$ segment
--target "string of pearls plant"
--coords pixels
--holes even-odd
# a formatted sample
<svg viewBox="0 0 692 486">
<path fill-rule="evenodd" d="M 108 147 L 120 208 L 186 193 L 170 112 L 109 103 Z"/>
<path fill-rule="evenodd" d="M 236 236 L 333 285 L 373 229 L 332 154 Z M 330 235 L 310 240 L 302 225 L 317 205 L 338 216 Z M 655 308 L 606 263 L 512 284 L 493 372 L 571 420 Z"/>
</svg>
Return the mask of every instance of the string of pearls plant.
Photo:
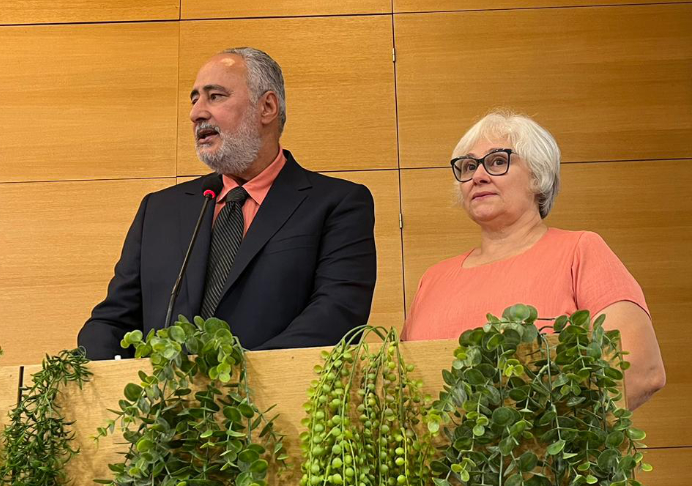
<svg viewBox="0 0 692 486">
<path fill-rule="evenodd" d="M 395 329 L 388 331 L 381 327 L 362 326 L 351 331 L 330 352 L 322 351 L 323 364 L 315 366 L 316 379 L 311 384 L 305 409 L 308 415 L 301 423 L 308 428 L 301 435 L 304 460 L 300 485 L 305 486 L 328 485 L 387 486 L 404 485 L 410 486 L 427 484 L 431 473 L 426 461 L 432 451 L 429 433 L 419 427 L 432 399 L 422 395 L 422 381 L 411 379 L 409 375 L 414 369 L 413 365 L 407 365 L 402 356 L 399 337 Z M 368 336 L 377 336 L 382 345 L 369 344 Z"/>
</svg>

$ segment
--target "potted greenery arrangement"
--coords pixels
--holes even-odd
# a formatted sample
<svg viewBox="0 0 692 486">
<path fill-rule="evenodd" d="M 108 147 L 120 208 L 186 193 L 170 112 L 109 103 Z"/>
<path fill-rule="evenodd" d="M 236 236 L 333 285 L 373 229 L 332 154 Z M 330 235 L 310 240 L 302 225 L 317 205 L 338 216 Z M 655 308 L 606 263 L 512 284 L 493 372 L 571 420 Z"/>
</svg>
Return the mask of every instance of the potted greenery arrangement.
<svg viewBox="0 0 692 486">
<path fill-rule="evenodd" d="M 460 337 L 451 369 L 443 372 L 445 387 L 426 418 L 431 432 L 442 431 L 448 445 L 442 448 L 442 457 L 431 463 L 437 486 L 463 485 L 546 486 L 597 484 L 607 486 L 641 485 L 634 477 L 635 470 L 651 470 L 636 449 L 646 434 L 632 426 L 631 412 L 621 407 L 623 371 L 629 366 L 619 348 L 619 331 L 605 331 L 602 325 L 606 316 L 601 316 L 591 324 L 590 312 L 582 311 L 557 318 L 552 325 L 539 328 L 536 309 L 519 303 L 505 310 L 501 318 L 490 315 L 484 327 L 464 332 Z M 549 337 L 544 331 L 549 327 L 558 337 Z"/>
<path fill-rule="evenodd" d="M 129 446 L 122 462 L 109 465 L 115 478 L 95 480 L 101 484 L 137 486 L 220 486 L 227 484 L 242 486 L 265 486 L 270 461 L 275 461 L 280 468 L 285 466 L 286 455 L 282 441 L 283 437 L 274 430 L 273 422 L 253 404 L 248 378 L 244 350 L 226 322 L 213 318 L 205 320 L 197 316 L 192 323 L 182 316 L 172 327 L 150 332 L 145 339 L 139 330 L 124 335 L 122 347 L 134 346 L 137 358 L 149 358 L 153 369 L 151 373 L 139 371 L 140 383 L 129 383 L 125 387 L 119 410 L 113 410 L 117 417 L 98 429 L 98 438 L 120 430 Z"/>
</svg>

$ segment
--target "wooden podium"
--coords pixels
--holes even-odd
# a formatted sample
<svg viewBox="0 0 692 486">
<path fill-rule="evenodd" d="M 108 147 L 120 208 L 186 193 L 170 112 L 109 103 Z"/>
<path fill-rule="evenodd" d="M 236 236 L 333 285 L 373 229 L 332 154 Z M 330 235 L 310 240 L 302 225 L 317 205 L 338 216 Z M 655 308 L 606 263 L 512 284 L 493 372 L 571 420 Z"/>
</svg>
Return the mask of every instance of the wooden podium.
<svg viewBox="0 0 692 486">
<path fill-rule="evenodd" d="M 107 464 L 121 461 L 120 453 L 127 449 L 127 445 L 118 432 L 96 443 L 93 439 L 98 427 L 104 426 L 109 418 L 115 418 L 107 409 L 118 409 L 118 401 L 122 398 L 125 385 L 130 382 L 139 383 L 137 372 L 142 369 L 150 371 L 149 360 L 93 361 L 88 366 L 94 377 L 81 390 L 75 385 L 68 386 L 59 400 L 67 419 L 74 421 L 75 443 L 80 449 L 80 454 L 69 463 L 68 474 L 74 486 L 94 486 L 93 479 L 108 479 L 112 477 Z M 297 485 L 301 476 L 300 467 L 302 461 L 299 435 L 302 431 L 301 419 L 306 416 L 302 405 L 308 400 L 307 391 L 312 380 L 316 378 L 312 367 L 323 362 L 320 356 L 321 350 L 330 348 L 306 348 L 287 350 L 249 352 L 247 356 L 249 377 L 256 405 L 262 410 L 276 404 L 270 415 L 277 414 L 276 430 L 286 436 L 284 443 L 290 457 L 291 471 L 279 481 L 269 478 L 269 484 Z M 443 387 L 442 370 L 451 368 L 453 353 L 458 344 L 456 340 L 402 342 L 402 352 L 407 363 L 414 364 L 416 368 L 410 377 L 424 380 L 424 392 L 436 398 Z M 686 455 L 663 453 L 668 451 L 654 450 L 646 455 L 646 461 L 654 465 L 655 471 L 638 478 L 647 486 L 681 486 L 689 484 L 687 475 L 682 475 L 677 463 Z M 8 411 L 17 403 L 20 380 L 20 366 L 0 366 L 0 426 L 6 424 Z M 40 370 L 40 365 L 23 366 L 23 383 L 30 383 L 31 375 Z"/>
<path fill-rule="evenodd" d="M 149 360 L 132 360 L 91 362 L 88 366 L 94 377 L 81 390 L 75 385 L 68 386 L 59 400 L 67 420 L 74 420 L 75 444 L 81 452 L 69 463 L 68 470 L 73 486 L 94 486 L 93 479 L 107 479 L 112 477 L 107 465 L 121 460 L 119 453 L 127 450 L 127 445 L 118 432 L 96 443 L 93 439 L 98 427 L 104 426 L 109 418 L 115 418 L 107 409 L 118 409 L 118 400 L 122 399 L 124 386 L 129 382 L 139 383 L 137 372 L 142 369 L 150 371 Z M 319 354 L 324 348 L 307 348 L 301 349 L 252 352 L 247 353 L 250 384 L 254 392 L 254 399 L 260 411 L 276 404 L 270 415 L 280 414 L 275 423 L 277 432 L 285 434 L 284 444 L 290 457 L 291 472 L 280 480 L 281 484 L 297 484 L 301 476 L 300 465 L 302 461 L 299 435 L 302 431 L 301 420 L 306 416 L 302 405 L 308 400 L 307 393 L 311 381 L 316 378 L 312 367 L 323 362 Z M 424 381 L 426 393 L 436 397 L 443 385 L 441 370 L 450 368 L 454 350 L 458 345 L 456 340 L 403 343 L 402 348 L 406 362 L 417 366 L 411 376 Z M 0 367 L 0 412 L 3 424 L 7 423 L 7 412 L 17 401 L 18 368 Z M 24 383 L 28 381 L 32 374 L 40 370 L 40 365 L 24 366 Z M 269 484 L 279 484 L 269 477 Z"/>
</svg>

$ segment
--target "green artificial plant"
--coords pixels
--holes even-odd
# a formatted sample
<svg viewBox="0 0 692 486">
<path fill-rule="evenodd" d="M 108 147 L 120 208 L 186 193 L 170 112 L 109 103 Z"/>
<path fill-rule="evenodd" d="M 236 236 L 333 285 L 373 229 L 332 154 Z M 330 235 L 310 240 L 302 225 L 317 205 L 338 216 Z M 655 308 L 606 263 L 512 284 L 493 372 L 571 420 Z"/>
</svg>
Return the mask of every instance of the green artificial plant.
<svg viewBox="0 0 692 486">
<path fill-rule="evenodd" d="M 452 368 L 443 372 L 445 387 L 426 419 L 432 432 L 442 430 L 448 442 L 439 459 L 431 463 L 437 486 L 453 485 L 553 486 L 594 484 L 609 486 L 641 485 L 634 477 L 635 470 L 650 470 L 637 448 L 646 434 L 632 426 L 631 412 L 621 406 L 623 373 L 629 365 L 619 348 L 619 331 L 603 329 L 604 314 L 593 322 L 588 311 L 580 310 L 571 315 L 558 317 L 551 326 L 538 329 L 536 308 L 519 304 L 505 310 L 501 319 L 490 315 L 484 327 L 464 332 L 460 337 Z M 558 338 L 548 339 L 546 328 L 550 328 Z"/>
<path fill-rule="evenodd" d="M 274 430 L 274 418 L 270 419 L 254 405 L 248 379 L 245 352 L 225 321 L 214 318 L 205 320 L 197 316 L 192 323 L 182 316 L 172 327 L 150 332 L 145 340 L 140 330 L 127 333 L 121 343 L 124 348 L 134 345 L 136 358 L 150 358 L 153 369 L 151 373 L 139 371 L 140 383 L 128 383 L 124 390 L 125 398 L 119 401 L 120 410 L 112 410 L 118 416 L 99 429 L 96 437 L 103 437 L 119 429 L 129 445 L 123 462 L 108 466 L 114 474 L 113 480 L 95 480 L 99 483 L 120 486 L 218 486 L 229 484 L 240 486 L 265 486 L 269 461 L 274 460 L 280 469 L 285 468 L 286 456 L 281 435 Z"/>
<path fill-rule="evenodd" d="M 79 450 L 71 445 L 75 435 L 69 430 L 72 423 L 66 420 L 56 402 L 62 388 L 72 381 L 81 387 L 90 380 L 91 374 L 87 368 L 88 360 L 82 350 L 76 349 L 71 351 L 63 351 L 55 356 L 47 356 L 42 362 L 41 370 L 32 375 L 32 386 L 23 389 L 18 405 L 10 412 L 10 421 L 2 433 L 2 452 L 0 456 L 0 485 L 25 486 L 54 486 L 69 484 L 65 468 L 68 462 Z"/>
<path fill-rule="evenodd" d="M 422 395 L 422 381 L 409 378 L 414 367 L 405 363 L 401 352 L 399 338 L 395 330 L 364 326 L 355 329 L 345 336 L 331 351 L 322 351 L 324 363 L 315 367 L 318 378 L 312 382 L 305 407 L 308 415 L 302 422 L 308 428 L 301 436 L 304 459 L 300 486 L 333 485 L 381 486 L 390 485 L 425 485 L 430 475 L 427 459 L 432 449 L 428 431 L 419 429 L 419 424 L 425 429 L 422 419 L 431 399 Z M 381 345 L 369 343 L 365 338 L 369 335 L 379 338 Z"/>
</svg>

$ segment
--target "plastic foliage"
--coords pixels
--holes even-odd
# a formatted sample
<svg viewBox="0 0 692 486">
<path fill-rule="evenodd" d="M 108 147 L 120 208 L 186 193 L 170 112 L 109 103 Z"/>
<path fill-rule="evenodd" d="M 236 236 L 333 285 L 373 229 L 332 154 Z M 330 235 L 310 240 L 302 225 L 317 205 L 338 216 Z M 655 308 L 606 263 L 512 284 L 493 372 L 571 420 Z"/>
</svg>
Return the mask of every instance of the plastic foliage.
<svg viewBox="0 0 692 486">
<path fill-rule="evenodd" d="M 310 399 L 304 406 L 308 416 L 301 423 L 308 428 L 301 435 L 304 460 L 300 485 L 356 485 L 360 486 L 409 485 L 429 484 L 430 472 L 427 461 L 432 449 L 429 432 L 425 428 L 423 418 L 432 398 L 421 395 L 422 381 L 411 379 L 409 375 L 414 369 L 413 365 L 406 365 L 401 353 L 399 337 L 394 329 L 388 331 L 381 327 L 362 326 L 351 331 L 330 351 L 322 351 L 323 364 L 315 366 L 316 380 L 312 381 L 308 394 Z M 382 345 L 368 343 L 365 338 L 369 335 L 378 337 Z"/>
<path fill-rule="evenodd" d="M 108 465 L 115 477 L 111 480 L 95 480 L 100 484 L 139 486 L 221 486 L 229 483 L 238 486 L 265 486 L 269 463 L 273 460 L 281 471 L 286 468 L 283 437 L 274 430 L 274 418 L 268 419 L 266 414 L 272 409 L 262 412 L 254 405 L 248 381 L 245 352 L 225 321 L 214 318 L 205 320 L 197 316 L 192 323 L 180 315 L 178 321 L 171 327 L 150 332 L 144 340 L 141 331 L 133 331 L 126 334 L 121 344 L 124 348 L 134 345 L 136 358 L 150 358 L 153 369 L 151 373 L 139 371 L 140 383 L 130 383 L 125 386 L 123 399 L 119 401 L 120 410 L 111 410 L 117 417 L 98 429 L 97 439 L 120 430 L 129 446 L 122 463 Z"/>
<path fill-rule="evenodd" d="M 431 463 L 436 486 L 447 486 L 451 484 L 521 486 L 563 485 L 640 486 L 634 478 L 635 470 L 650 470 L 651 466 L 643 462 L 643 454 L 636 449 L 646 434 L 632 426 L 630 411 L 620 407 L 623 373 L 629 365 L 619 350 L 620 331 L 603 329 L 603 314 L 592 323 L 589 311 L 580 310 L 571 315 L 558 317 L 552 325 L 537 329 L 537 310 L 520 303 L 505 310 L 501 319 L 488 315 L 488 323 L 484 327 L 464 332 L 460 337 L 451 370 L 443 370 L 445 388 L 426 419 L 432 432 L 442 431 L 449 445 L 441 450 L 442 457 Z M 546 328 L 559 335 L 556 345 L 547 339 Z"/>
<path fill-rule="evenodd" d="M 54 486 L 68 484 L 68 480 L 65 466 L 79 451 L 72 443 L 75 434 L 69 429 L 73 422 L 66 420 L 56 402 L 63 387 L 70 383 L 76 383 L 80 388 L 90 380 L 91 373 L 87 368 L 88 360 L 82 350 L 77 349 L 70 351 L 61 351 L 58 355 L 45 357 L 40 370 L 32 376 L 32 386 L 23 389 L 18 405 L 10 413 L 10 421 L 2 433 L 3 448 L 0 457 L 0 485 L 27 486 Z"/>
</svg>

